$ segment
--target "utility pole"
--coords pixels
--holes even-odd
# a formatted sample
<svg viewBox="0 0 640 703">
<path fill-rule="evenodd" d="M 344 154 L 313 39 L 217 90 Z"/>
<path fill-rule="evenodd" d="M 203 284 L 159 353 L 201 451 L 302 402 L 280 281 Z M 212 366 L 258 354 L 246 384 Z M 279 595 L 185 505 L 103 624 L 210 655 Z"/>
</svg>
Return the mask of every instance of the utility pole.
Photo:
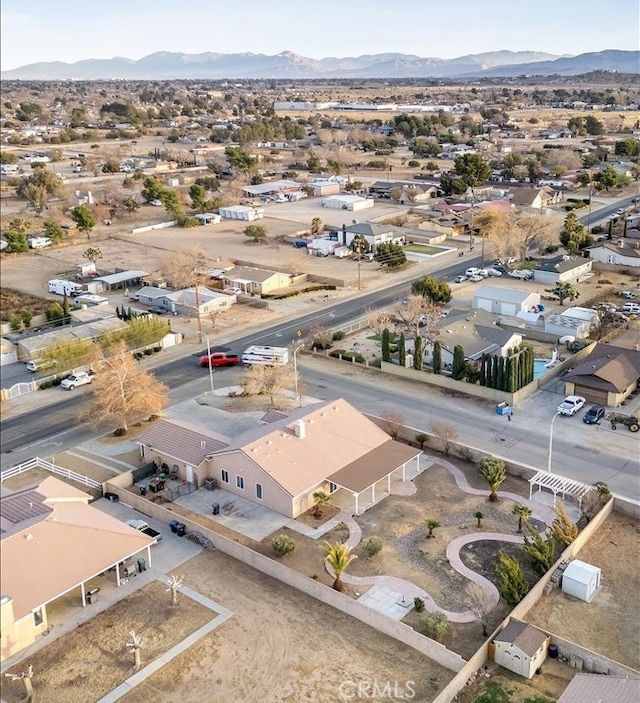
<svg viewBox="0 0 640 703">
<path fill-rule="evenodd" d="M 199 287 L 198 279 L 196 278 L 194 287 L 195 293 L 196 316 L 197 320 L 198 334 L 198 343 L 202 343 L 202 325 L 200 313 Z"/>
</svg>

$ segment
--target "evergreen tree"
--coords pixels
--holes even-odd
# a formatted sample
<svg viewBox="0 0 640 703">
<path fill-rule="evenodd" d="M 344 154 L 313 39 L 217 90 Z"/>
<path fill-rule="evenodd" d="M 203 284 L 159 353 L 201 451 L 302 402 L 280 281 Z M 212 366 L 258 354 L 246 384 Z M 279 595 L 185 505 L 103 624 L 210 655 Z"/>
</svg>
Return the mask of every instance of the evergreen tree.
<svg viewBox="0 0 640 703">
<path fill-rule="evenodd" d="M 503 390 L 504 376 L 504 359 L 500 356 L 496 356 L 497 364 L 497 370 L 496 379 L 494 387 L 498 389 Z"/>
<path fill-rule="evenodd" d="M 434 343 L 433 352 L 432 366 L 432 370 L 434 374 L 441 374 L 442 366 L 442 361 L 441 344 L 437 339 Z"/>
<path fill-rule="evenodd" d="M 421 336 L 417 335 L 414 338 L 414 368 L 417 370 L 422 370 L 423 360 L 423 341 Z"/>
<path fill-rule="evenodd" d="M 399 363 L 403 368 L 406 364 L 406 350 L 405 339 L 404 334 L 400 334 L 398 338 L 398 351 Z"/>
<path fill-rule="evenodd" d="M 455 345 L 454 349 L 452 371 L 452 375 L 454 379 L 459 380 L 463 378 L 465 369 L 465 359 L 463 347 L 460 345 Z"/>
<path fill-rule="evenodd" d="M 556 546 L 554 540 L 544 540 L 540 533 L 528 523 L 524 523 L 531 536 L 524 535 L 524 543 L 523 550 L 532 560 L 532 565 L 535 571 L 540 574 L 544 574 L 550 569 L 554 562 L 555 552 Z"/>
<path fill-rule="evenodd" d="M 382 332 L 381 344 L 382 346 L 382 360 L 385 362 L 390 362 L 391 358 L 390 349 L 390 332 L 388 328 L 385 328 Z"/>
<path fill-rule="evenodd" d="M 501 595 L 509 605 L 517 605 L 529 591 L 529 585 L 518 560 L 499 551 L 498 558 L 498 564 L 494 567 L 499 580 L 498 589 Z"/>
<path fill-rule="evenodd" d="M 498 357 L 493 354 L 492 359 L 491 383 L 490 387 L 494 388 L 498 388 Z"/>
<path fill-rule="evenodd" d="M 481 359 L 480 376 L 479 382 L 481 386 L 487 386 L 487 355 L 483 354 Z"/>
</svg>

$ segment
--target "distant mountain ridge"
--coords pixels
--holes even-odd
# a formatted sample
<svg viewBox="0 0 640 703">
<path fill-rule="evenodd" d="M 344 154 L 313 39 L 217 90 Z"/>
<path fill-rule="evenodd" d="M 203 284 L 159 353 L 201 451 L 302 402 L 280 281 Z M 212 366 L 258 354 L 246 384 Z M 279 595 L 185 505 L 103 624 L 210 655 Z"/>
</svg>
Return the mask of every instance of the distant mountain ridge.
<svg viewBox="0 0 640 703">
<path fill-rule="evenodd" d="M 415 78 L 448 78 L 503 77 L 523 75 L 576 75 L 598 70 L 606 70 L 624 73 L 640 73 L 640 51 L 607 50 L 571 56 L 561 56 L 539 52 L 523 51 L 516 52 L 503 50 L 462 56 L 455 59 L 427 58 L 399 53 L 385 53 L 355 57 L 312 59 L 287 51 L 274 55 L 248 53 L 226 54 L 211 52 L 192 54 L 159 51 L 137 60 L 120 57 L 108 59 L 89 59 L 70 64 L 61 62 L 39 62 L 1 73 L 2 80 L 93 80 L 106 79 L 153 80 L 186 79 L 316 79 Z"/>
</svg>

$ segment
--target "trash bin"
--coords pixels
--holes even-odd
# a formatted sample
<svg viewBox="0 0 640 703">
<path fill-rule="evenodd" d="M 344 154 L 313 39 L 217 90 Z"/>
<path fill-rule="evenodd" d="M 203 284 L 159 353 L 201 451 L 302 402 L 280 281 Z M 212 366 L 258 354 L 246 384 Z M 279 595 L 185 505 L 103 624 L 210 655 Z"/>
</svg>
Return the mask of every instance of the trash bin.
<svg viewBox="0 0 640 703">
<path fill-rule="evenodd" d="M 169 524 L 171 532 L 174 533 L 178 532 L 177 531 L 177 526 L 179 523 L 180 522 L 176 520 L 172 520 Z"/>
<path fill-rule="evenodd" d="M 97 593 L 101 590 L 99 589 L 101 588 L 98 587 L 91 589 L 86 592 L 86 598 L 87 604 L 91 605 L 96 599 L 97 601 Z"/>
<path fill-rule="evenodd" d="M 186 533 L 186 525 L 182 523 L 178 523 L 176 526 L 176 532 L 177 536 L 182 537 L 184 537 Z"/>
<path fill-rule="evenodd" d="M 220 511 L 220 507 L 219 503 L 213 503 L 212 506 L 212 511 L 213 515 L 219 515 Z"/>
<path fill-rule="evenodd" d="M 500 415 L 504 415 L 508 413 L 508 408 L 510 407 L 506 402 L 502 402 L 496 405 L 496 413 Z"/>
<path fill-rule="evenodd" d="M 146 562 L 144 558 L 139 558 L 137 561 L 137 565 L 138 573 L 142 573 L 142 572 L 146 571 Z"/>
<path fill-rule="evenodd" d="M 139 484 L 139 487 L 140 495 L 144 495 L 143 496 L 147 494 L 147 488 L 148 488 L 147 484 Z"/>
<path fill-rule="evenodd" d="M 550 644 L 548 648 L 548 654 L 550 659 L 558 658 L 559 653 L 557 645 L 553 644 Z"/>
<path fill-rule="evenodd" d="M 104 498 L 112 502 L 119 502 L 119 495 L 113 492 L 105 492 L 104 494 Z"/>
<path fill-rule="evenodd" d="M 210 491 L 214 490 L 217 486 L 217 483 L 216 478 L 212 477 L 207 477 L 205 480 L 205 489 Z"/>
</svg>

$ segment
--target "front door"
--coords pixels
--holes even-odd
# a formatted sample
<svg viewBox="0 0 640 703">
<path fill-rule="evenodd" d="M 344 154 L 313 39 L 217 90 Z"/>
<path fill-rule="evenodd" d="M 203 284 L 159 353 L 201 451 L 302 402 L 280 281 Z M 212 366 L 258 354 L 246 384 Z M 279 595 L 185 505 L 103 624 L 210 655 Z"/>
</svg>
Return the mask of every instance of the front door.
<svg viewBox="0 0 640 703">
<path fill-rule="evenodd" d="M 187 465 L 185 466 L 186 472 L 186 479 L 188 483 L 193 483 L 194 481 L 194 471 L 193 466 Z"/>
</svg>

